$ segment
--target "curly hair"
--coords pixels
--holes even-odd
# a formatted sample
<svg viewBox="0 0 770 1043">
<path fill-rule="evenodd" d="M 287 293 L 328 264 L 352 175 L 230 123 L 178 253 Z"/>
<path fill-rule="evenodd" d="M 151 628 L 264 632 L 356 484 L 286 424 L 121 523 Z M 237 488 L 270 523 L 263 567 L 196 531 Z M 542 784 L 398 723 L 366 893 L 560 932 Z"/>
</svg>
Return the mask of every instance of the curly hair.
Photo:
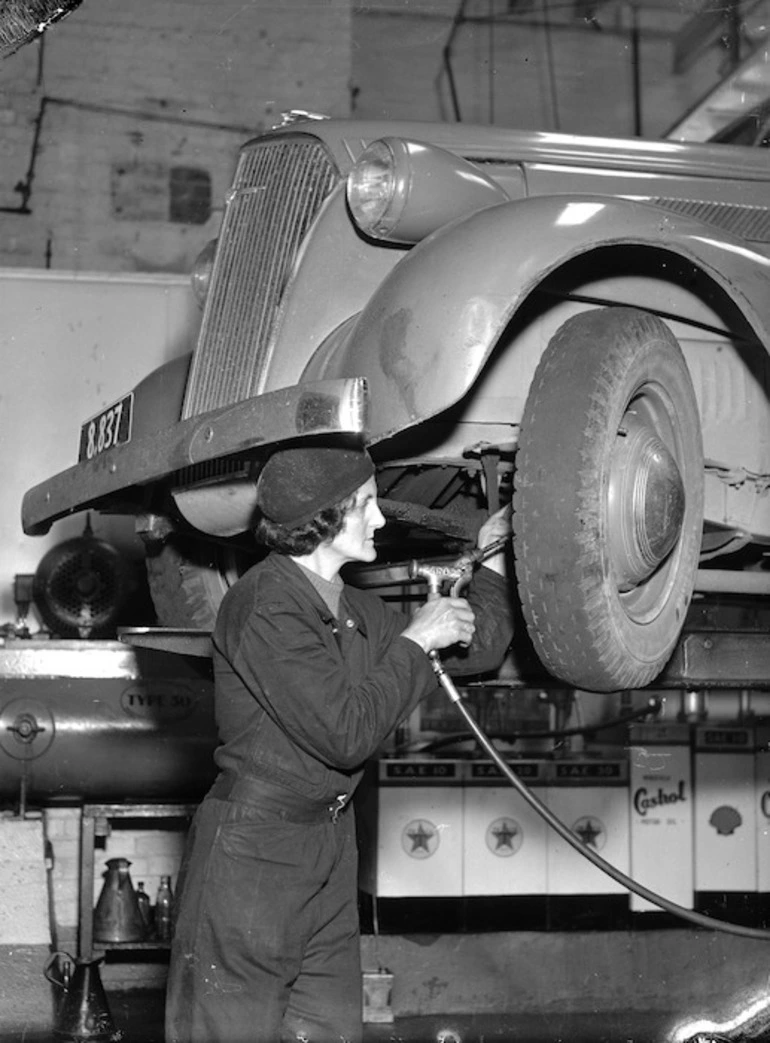
<svg viewBox="0 0 770 1043">
<path fill-rule="evenodd" d="M 346 515 L 356 501 L 356 492 L 334 505 L 321 510 L 309 521 L 302 525 L 292 528 L 271 521 L 264 516 L 260 516 L 255 527 L 255 536 L 258 541 L 269 548 L 285 555 L 302 556 L 312 553 L 320 544 L 334 539 L 343 528 Z"/>
</svg>

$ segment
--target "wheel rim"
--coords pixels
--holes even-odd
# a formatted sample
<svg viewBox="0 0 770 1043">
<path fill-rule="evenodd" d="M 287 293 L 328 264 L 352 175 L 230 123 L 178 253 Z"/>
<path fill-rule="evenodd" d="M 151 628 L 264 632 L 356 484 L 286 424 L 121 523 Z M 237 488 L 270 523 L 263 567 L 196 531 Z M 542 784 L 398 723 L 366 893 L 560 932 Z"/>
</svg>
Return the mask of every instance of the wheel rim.
<svg viewBox="0 0 770 1043">
<path fill-rule="evenodd" d="M 681 536 L 685 515 L 685 484 L 677 457 L 678 439 L 671 405 L 662 394 L 646 388 L 629 405 L 618 428 L 611 460 L 607 503 L 608 509 L 609 549 L 613 580 L 626 613 L 640 622 L 652 617 L 665 600 L 676 559 L 675 549 Z"/>
</svg>

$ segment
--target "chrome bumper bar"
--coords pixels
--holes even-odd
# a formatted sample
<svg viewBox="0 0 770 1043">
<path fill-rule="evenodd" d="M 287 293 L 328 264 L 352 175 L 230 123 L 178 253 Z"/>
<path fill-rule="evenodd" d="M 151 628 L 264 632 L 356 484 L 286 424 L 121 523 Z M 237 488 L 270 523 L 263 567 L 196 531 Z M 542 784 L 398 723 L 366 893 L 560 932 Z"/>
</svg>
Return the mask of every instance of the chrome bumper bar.
<svg viewBox="0 0 770 1043">
<path fill-rule="evenodd" d="M 81 462 L 29 490 L 23 498 L 21 517 L 24 532 L 29 535 L 45 534 L 56 519 L 90 508 L 101 508 L 122 491 L 161 480 L 186 467 L 250 451 L 275 443 L 299 437 L 338 434 L 364 435 L 367 424 L 367 390 L 364 378 L 345 378 L 297 385 L 271 392 L 185 420 L 164 431 L 140 438 L 109 450 L 90 461 Z"/>
</svg>

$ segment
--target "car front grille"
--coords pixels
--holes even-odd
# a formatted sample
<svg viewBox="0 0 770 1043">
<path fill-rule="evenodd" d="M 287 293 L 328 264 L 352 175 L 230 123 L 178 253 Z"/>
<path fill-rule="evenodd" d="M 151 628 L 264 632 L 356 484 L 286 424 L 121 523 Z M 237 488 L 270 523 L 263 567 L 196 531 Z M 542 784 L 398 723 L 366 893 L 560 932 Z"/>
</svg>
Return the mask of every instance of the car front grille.
<svg viewBox="0 0 770 1043">
<path fill-rule="evenodd" d="M 187 386 L 183 415 L 185 419 L 247 398 L 261 392 L 276 316 L 302 240 L 320 207 L 340 177 L 323 143 L 305 134 L 248 144 L 241 152 L 232 188 L 228 197 L 202 323 Z"/>
</svg>

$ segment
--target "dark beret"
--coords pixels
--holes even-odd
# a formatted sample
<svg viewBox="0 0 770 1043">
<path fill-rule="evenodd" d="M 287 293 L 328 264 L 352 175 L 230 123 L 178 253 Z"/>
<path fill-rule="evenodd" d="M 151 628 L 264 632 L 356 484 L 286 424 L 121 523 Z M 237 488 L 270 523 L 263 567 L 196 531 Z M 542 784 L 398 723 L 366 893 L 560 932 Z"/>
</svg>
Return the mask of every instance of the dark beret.
<svg viewBox="0 0 770 1043">
<path fill-rule="evenodd" d="M 374 474 L 374 465 L 366 450 L 336 447 L 290 447 L 276 451 L 268 460 L 259 475 L 257 486 L 257 506 L 264 516 L 274 523 L 293 528 L 306 524 L 321 510 L 336 505 L 354 492 Z"/>
</svg>

